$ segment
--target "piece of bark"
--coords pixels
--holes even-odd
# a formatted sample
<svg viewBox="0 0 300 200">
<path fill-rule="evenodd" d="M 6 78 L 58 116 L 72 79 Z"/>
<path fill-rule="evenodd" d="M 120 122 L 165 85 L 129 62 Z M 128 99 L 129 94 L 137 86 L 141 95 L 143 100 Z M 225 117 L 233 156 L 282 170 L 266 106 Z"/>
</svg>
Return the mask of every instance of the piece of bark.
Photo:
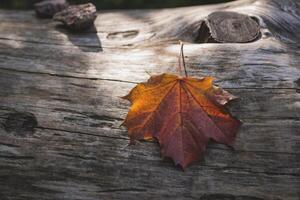
<svg viewBox="0 0 300 200">
<path fill-rule="evenodd" d="M 203 25 L 208 27 L 210 35 L 207 39 L 207 42 L 216 42 L 227 43 L 231 42 L 236 43 L 244 43 L 253 41 L 259 37 L 260 33 L 260 27 L 258 23 L 253 19 L 246 15 L 240 14 L 235 12 L 217 11 L 219 12 L 214 12 L 209 15 Z"/>
<path fill-rule="evenodd" d="M 92 3 L 88 3 L 86 4 L 70 6 L 66 9 L 54 15 L 53 19 L 56 21 L 60 21 L 64 23 L 67 27 L 73 30 L 84 30 L 90 28 L 93 24 L 97 16 L 96 9 L 96 8 Z"/>
<path fill-rule="evenodd" d="M 65 0 L 47 0 L 39 2 L 35 4 L 34 3 L 35 11 L 38 17 L 47 18 L 52 18 L 54 14 L 61 11 L 69 6 L 68 2 Z"/>
</svg>

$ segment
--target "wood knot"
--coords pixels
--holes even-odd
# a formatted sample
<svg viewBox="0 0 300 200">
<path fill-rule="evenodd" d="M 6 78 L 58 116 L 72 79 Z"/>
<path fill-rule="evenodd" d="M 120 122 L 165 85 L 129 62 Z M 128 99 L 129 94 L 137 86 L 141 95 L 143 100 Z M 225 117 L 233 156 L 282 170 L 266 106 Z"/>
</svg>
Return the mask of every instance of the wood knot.
<svg viewBox="0 0 300 200">
<path fill-rule="evenodd" d="M 214 12 L 210 14 L 207 18 L 201 25 L 198 36 L 195 42 L 202 43 L 242 43 L 251 42 L 259 38 L 260 34 L 260 27 L 258 21 L 253 17 L 233 12 L 217 11 L 219 12 Z"/>
<path fill-rule="evenodd" d="M 4 128 L 7 133 L 11 133 L 19 136 L 23 136 L 33 134 L 34 132 L 35 127 L 37 127 L 37 120 L 34 114 L 26 112 L 16 112 L 12 113 L 9 113 L 5 122 L 4 123 Z"/>
<path fill-rule="evenodd" d="M 107 39 L 125 39 L 123 38 L 130 39 L 135 38 L 139 33 L 140 32 L 136 30 L 132 30 L 130 31 L 116 32 L 110 33 L 107 35 Z"/>
</svg>

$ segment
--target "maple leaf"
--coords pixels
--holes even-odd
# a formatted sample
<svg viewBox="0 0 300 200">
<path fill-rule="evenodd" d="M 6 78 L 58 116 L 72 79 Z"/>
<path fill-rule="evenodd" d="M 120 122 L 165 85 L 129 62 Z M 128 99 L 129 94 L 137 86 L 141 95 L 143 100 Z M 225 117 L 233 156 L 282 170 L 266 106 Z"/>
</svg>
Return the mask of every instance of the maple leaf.
<svg viewBox="0 0 300 200">
<path fill-rule="evenodd" d="M 232 146 L 238 129 L 241 123 L 230 115 L 224 106 L 225 104 L 236 97 L 224 90 L 213 85 L 213 77 L 205 77 L 201 79 L 185 77 L 181 77 L 170 74 L 160 74 L 162 75 L 152 76 L 147 82 L 137 84 L 125 98 L 131 102 L 131 107 L 123 124 L 127 127 L 129 136 L 132 144 L 136 140 L 148 140 L 156 138 L 160 145 L 162 155 L 173 159 L 176 165 L 180 165 L 183 169 L 192 162 L 198 159 L 204 151 L 209 140 L 212 139 L 217 142 Z"/>
</svg>

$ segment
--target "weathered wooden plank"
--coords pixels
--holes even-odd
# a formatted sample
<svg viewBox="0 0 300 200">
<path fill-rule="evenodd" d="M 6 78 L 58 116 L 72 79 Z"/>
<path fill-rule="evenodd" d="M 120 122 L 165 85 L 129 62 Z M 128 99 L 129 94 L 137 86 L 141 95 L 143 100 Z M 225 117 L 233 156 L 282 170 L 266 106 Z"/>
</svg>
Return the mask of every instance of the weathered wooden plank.
<svg viewBox="0 0 300 200">
<path fill-rule="evenodd" d="M 1 96 L 0 103 L 1 107 L 0 112 L 3 117 L 10 113 L 17 111 L 22 112 L 29 112 L 35 115 L 40 126 L 46 128 L 59 129 L 74 132 L 80 132 L 106 136 L 127 138 L 127 134 L 124 129 L 120 129 L 120 125 L 125 117 L 129 106 L 128 102 L 119 97 L 125 96 L 135 84 L 113 81 L 70 78 L 40 74 L 22 73 L 13 72 L 5 70 L 0 70 L 0 92 Z M 242 120 L 244 124 L 239 136 L 236 148 L 240 150 L 257 151 L 290 152 L 295 153 L 299 152 L 299 146 L 296 146 L 300 139 L 298 134 L 300 114 L 299 106 L 300 94 L 294 89 L 231 89 L 230 92 L 242 98 L 229 107 L 233 115 Z"/>
<path fill-rule="evenodd" d="M 299 12 L 300 2 L 291 0 L 244 0 L 226 4 L 158 10 L 114 11 L 100 12 L 95 24 L 95 29 L 81 34 L 73 34 L 64 30 L 51 21 L 37 19 L 32 12 L 24 12 L 0 11 L 0 179 L 0 199 L 189 199 L 299 199 L 299 151 L 299 107 L 300 65 L 299 36 L 300 18 Z M 144 81 L 149 77 L 148 73 L 176 72 L 179 39 L 189 43 L 184 46 L 189 75 L 198 77 L 206 75 L 216 76 L 218 84 L 229 89 L 230 92 L 242 98 L 230 106 L 232 113 L 244 122 L 235 144 L 235 152 L 222 145 L 210 144 L 204 158 L 183 172 L 173 166 L 170 160 L 163 161 L 160 157 L 158 145 L 154 142 L 142 142 L 135 146 L 127 147 L 128 139 L 126 131 L 119 126 L 126 115 L 129 104 L 118 97 L 125 95 L 138 81 Z M 198 44 L 199 30 L 202 22 L 208 14 L 219 10 L 233 11 L 252 16 L 260 23 L 261 38 L 255 42 L 242 44 Z M 32 131 L 37 121 L 37 127 Z"/>
<path fill-rule="evenodd" d="M 121 138 L 89 134 L 87 133 L 80 133 L 73 131 L 59 131 L 42 127 L 38 127 L 36 131 L 30 135 L 23 135 L 5 131 L 5 127 L 1 129 L 1 140 L 0 157 L 8 160 L 3 165 L 14 167 L 16 163 L 14 159 L 19 157 L 23 159 L 28 160 L 41 156 L 47 158 L 47 156 L 42 156 L 44 154 L 56 152 L 56 154 L 69 154 L 69 149 L 63 149 L 58 147 L 68 146 L 73 149 L 76 157 L 83 158 L 96 160 L 104 157 L 101 155 L 94 155 L 93 153 L 100 151 L 111 157 L 110 159 L 117 159 L 120 155 L 120 159 L 123 160 L 123 155 L 130 153 L 130 156 L 136 155 L 141 157 L 136 159 L 142 162 L 146 162 L 150 161 L 163 162 L 163 160 L 159 155 L 158 145 L 155 143 L 141 143 L 135 146 L 127 146 L 129 141 L 125 138 Z M 199 169 L 200 166 L 205 166 L 214 169 L 222 169 L 220 170 L 234 169 L 246 172 L 270 174 L 277 174 L 295 176 L 300 176 L 299 159 L 299 154 L 283 152 L 279 153 L 260 151 L 257 149 L 252 151 L 248 151 L 240 148 L 234 151 L 216 145 L 210 144 L 208 150 L 204 156 L 204 159 L 193 168 L 191 170 Z M 86 146 L 86 142 L 81 141 L 87 137 L 99 141 Z M 112 139 L 116 149 L 117 147 L 118 154 L 113 153 L 113 157 L 111 152 Z M 63 136 L 63 141 L 61 137 L 56 138 L 55 132 L 68 133 Z M 51 134 L 45 138 L 38 138 L 45 132 Z M 69 143 L 73 138 L 77 138 L 75 143 Z M 48 144 L 51 140 L 55 140 L 55 144 Z M 91 148 L 90 152 L 86 152 L 86 148 Z M 169 159 L 167 163 L 172 163 Z M 136 160 L 132 159 L 133 163 Z M 5 121 L 3 118 L 1 121 Z M 51 137 L 50 141 L 48 137 Z M 265 145 L 271 145 L 266 143 Z"/>
<path fill-rule="evenodd" d="M 133 43 L 141 43 L 153 37 L 155 33 L 147 32 L 140 32 L 140 29 L 147 29 L 147 24 L 139 21 L 138 19 L 134 20 L 129 16 L 118 13 L 114 16 L 108 16 L 109 19 L 116 18 L 122 19 L 124 25 L 116 24 L 109 24 L 107 25 L 103 24 L 103 15 L 99 16 L 95 23 L 95 27 L 83 33 L 71 33 L 51 20 L 40 19 L 36 19 L 33 13 L 23 13 L 25 20 L 12 17 L 11 14 L 0 16 L 3 20 L 0 24 L 2 30 L 0 33 L 0 38 L 13 40 L 33 42 L 36 43 L 44 43 L 68 46 L 76 46 L 91 47 L 98 52 L 103 48 L 110 48 L 117 47 L 122 48 L 127 48 Z M 130 30 L 124 30 L 131 26 Z M 101 23 L 96 22 L 101 20 Z M 112 30 L 117 28 L 119 30 Z M 19 17 L 23 14 L 20 13 Z"/>
<path fill-rule="evenodd" d="M 43 194 L 50 199 L 91 199 L 104 198 L 123 199 L 127 196 L 133 199 L 146 198 L 155 198 L 196 199 L 202 198 L 206 195 L 220 193 L 224 195 L 242 196 L 263 199 L 273 198 L 282 199 L 297 199 L 297 187 L 300 183 L 298 176 L 281 173 L 276 173 L 276 167 L 284 172 L 291 172 L 298 169 L 299 162 L 294 155 L 274 155 L 281 163 L 272 159 L 272 155 L 266 159 L 263 153 L 250 153 L 245 152 L 233 153 L 229 151 L 220 151 L 216 149 L 211 149 L 207 152 L 206 159 L 197 165 L 194 165 L 184 172 L 175 168 L 169 160 L 161 161 L 157 145 L 152 143 L 142 143 L 136 146 L 126 147 L 128 140 L 118 139 L 42 129 L 38 129 L 32 137 L 18 138 L 1 131 L 0 135 L 2 143 L 0 146 L 1 154 L 0 184 L 4 195 L 10 199 L 18 199 L 19 194 L 26 198 L 35 198 Z M 18 186 L 15 182 L 20 179 L 25 180 L 24 186 Z"/>
<path fill-rule="evenodd" d="M 78 77 L 88 79 L 109 79 L 134 82 L 147 80 L 150 77 L 148 73 L 155 74 L 167 72 L 177 73 L 177 57 L 179 49 L 179 45 L 169 45 L 145 48 L 137 48 L 132 50 L 112 49 L 114 50 L 105 49 L 104 52 L 97 53 L 93 52 L 84 52 L 76 47 L 63 46 L 40 44 L 34 44 L 23 42 L 0 40 L 0 68 L 57 75 Z M 232 88 L 248 87 L 269 88 L 299 88 L 296 82 L 300 77 L 300 61 L 298 58 L 300 54 L 298 49 L 286 49 L 284 45 L 280 44 L 270 39 L 253 43 L 241 44 L 203 44 L 199 45 L 193 44 L 187 44 L 184 48 L 189 75 L 199 77 L 207 75 L 216 77 L 217 83 L 223 87 Z"/>
<path fill-rule="evenodd" d="M 1 38 L 6 39 L 19 40 L 28 42 L 8 41 L 1 41 L 2 50 L 1 62 L 4 68 L 17 68 L 21 70 L 91 78 L 116 79 L 126 81 L 144 81 L 147 77 L 147 73 L 175 72 L 176 68 L 178 46 L 169 44 L 181 39 L 191 42 L 195 42 L 202 20 L 210 13 L 215 10 L 229 10 L 244 13 L 258 18 L 261 26 L 262 38 L 254 43 L 242 44 L 202 44 L 186 45 L 185 49 L 190 75 L 215 75 L 224 87 L 295 87 L 295 83 L 299 78 L 299 52 L 297 46 L 290 44 L 288 48 L 282 41 L 297 40 L 297 31 L 299 15 L 292 10 L 300 6 L 298 2 L 277 0 L 272 2 L 264 1 L 257 3 L 252 1 L 236 2 L 216 6 L 181 8 L 171 9 L 160 11 L 153 10 L 139 11 L 105 12 L 100 14 L 95 24 L 97 33 L 72 34 L 56 26 L 53 21 L 36 19 L 32 12 L 22 12 L 15 14 L 5 11 L 1 12 Z M 40 58 L 33 63 L 28 61 L 38 56 Z M 123 52 L 129 48 L 135 50 Z M 47 45 L 48 44 L 56 44 L 65 46 Z M 36 43 L 47 43 L 42 46 Z M 263 82 L 256 85 L 257 80 Z"/>
<path fill-rule="evenodd" d="M 138 31 L 138 38 L 151 39 L 157 40 L 163 38 L 168 40 L 173 39 L 177 40 L 180 39 L 188 41 L 195 41 L 198 35 L 198 29 L 204 18 L 214 11 L 224 10 L 237 12 L 255 17 L 260 21 L 264 36 L 270 33 L 278 39 L 287 42 L 296 42 L 300 40 L 299 35 L 293 34 L 299 30 L 299 12 L 300 5 L 298 1 L 290 0 L 261 0 L 257 1 L 249 0 L 243 0 L 224 4 L 205 6 L 199 6 L 160 10 L 126 11 L 105 11 L 99 12 L 100 17 L 98 17 L 95 23 L 98 32 L 106 33 L 105 37 L 101 38 L 104 46 L 126 45 L 139 43 L 138 40 L 129 42 L 125 36 L 127 43 L 117 38 L 118 41 L 112 41 L 106 40 L 108 35 L 117 33 L 118 36 L 126 35 L 126 31 Z M 17 31 L 15 26 L 12 32 L 1 35 L 5 38 L 16 39 L 22 40 L 26 38 L 26 40 L 38 42 L 48 40 L 49 42 L 49 37 L 44 33 L 54 30 L 56 24 L 50 20 L 44 20 L 36 19 L 33 12 L 26 12 L 15 14 L 3 10 L 0 15 L 4 22 L 20 22 L 27 27 L 27 31 Z M 56 44 L 54 37 L 62 38 L 63 35 L 57 35 L 52 38 Z M 33 23 L 34 27 L 26 26 Z M 87 44 L 80 42 L 76 44 Z M 143 44 L 146 41 L 141 40 Z M 41 31 L 46 29 L 46 32 Z"/>
</svg>

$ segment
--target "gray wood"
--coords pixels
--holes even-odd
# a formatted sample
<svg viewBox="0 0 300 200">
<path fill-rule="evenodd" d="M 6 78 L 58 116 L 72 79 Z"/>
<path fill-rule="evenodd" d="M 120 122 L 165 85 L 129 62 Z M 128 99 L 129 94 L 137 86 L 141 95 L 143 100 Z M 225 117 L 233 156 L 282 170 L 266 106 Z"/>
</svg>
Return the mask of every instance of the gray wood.
<svg viewBox="0 0 300 200">
<path fill-rule="evenodd" d="M 234 12 L 230 12 L 220 11 L 218 12 L 214 12 L 209 15 L 205 21 L 205 25 L 209 28 L 210 36 L 214 40 L 218 42 L 232 42 L 237 43 L 250 42 L 258 38 L 260 34 L 259 24 L 253 19 L 246 15 Z"/>
<path fill-rule="evenodd" d="M 299 199 L 300 178 L 300 66 L 299 34 L 300 30 L 300 1 L 284 0 L 243 0 L 224 4 L 155 10 L 101 11 L 95 22 L 95 27 L 83 33 L 77 34 L 69 32 L 51 20 L 43 20 L 36 18 L 33 11 L 0 11 L 0 199 L 24 200 L 29 199 L 80 199 L 84 200 L 105 199 L 194 199 L 208 200 L 231 199 L 245 200 L 270 199 L 295 200 Z M 157 74 L 165 72 L 177 73 L 178 40 L 183 40 L 188 74 L 195 77 L 210 76 L 216 77 L 215 83 L 225 88 L 241 98 L 228 107 L 233 114 L 244 122 L 238 134 L 233 150 L 223 145 L 211 142 L 204 157 L 183 172 L 174 166 L 171 160 L 160 157 L 159 148 L 157 142 L 141 142 L 134 146 L 127 146 L 129 141 L 126 130 L 120 126 L 129 108 L 129 103 L 119 98 L 125 95 L 139 82 L 148 80 L 150 74 Z M 257 19 L 260 27 L 261 37 L 254 41 L 246 43 L 204 43 L 198 44 L 201 39 L 201 26 L 210 14 L 219 11 L 237 12 Z"/>
<path fill-rule="evenodd" d="M 0 90 L 2 95 L 0 102 L 2 106 L 0 109 L 0 115 L 4 118 L 10 113 L 16 111 L 33 113 L 37 117 L 39 126 L 46 128 L 58 129 L 72 131 L 108 136 L 127 138 L 127 133 L 119 127 L 128 110 L 128 102 L 119 97 L 125 96 L 135 84 L 106 80 L 86 80 L 39 74 L 34 76 L 30 73 L 18 72 L 12 72 L 5 70 L 0 70 L 1 74 Z M 293 121 L 298 122 L 300 110 L 297 104 L 300 98 L 294 89 L 260 89 L 258 94 L 257 89 L 241 88 L 227 89 L 235 95 L 242 97 L 229 107 L 232 113 L 237 117 L 243 121 L 244 125 L 238 137 L 246 137 L 257 142 L 249 142 L 241 138 L 241 149 L 253 151 L 269 151 L 297 153 L 296 145 L 299 140 L 292 140 L 297 137 L 298 123 L 293 124 L 296 126 L 289 126 L 289 131 L 284 135 L 279 131 L 274 131 L 280 127 Z M 273 132 L 258 130 L 262 128 L 271 129 Z M 278 121 L 282 121 L 279 126 L 273 127 Z M 245 128 L 252 125 L 253 129 Z M 111 127 L 115 131 L 110 131 Z M 250 150 L 246 147 L 250 145 Z M 272 147 L 276 144 L 276 148 Z M 257 126 L 261 128 L 254 128 Z"/>
</svg>

